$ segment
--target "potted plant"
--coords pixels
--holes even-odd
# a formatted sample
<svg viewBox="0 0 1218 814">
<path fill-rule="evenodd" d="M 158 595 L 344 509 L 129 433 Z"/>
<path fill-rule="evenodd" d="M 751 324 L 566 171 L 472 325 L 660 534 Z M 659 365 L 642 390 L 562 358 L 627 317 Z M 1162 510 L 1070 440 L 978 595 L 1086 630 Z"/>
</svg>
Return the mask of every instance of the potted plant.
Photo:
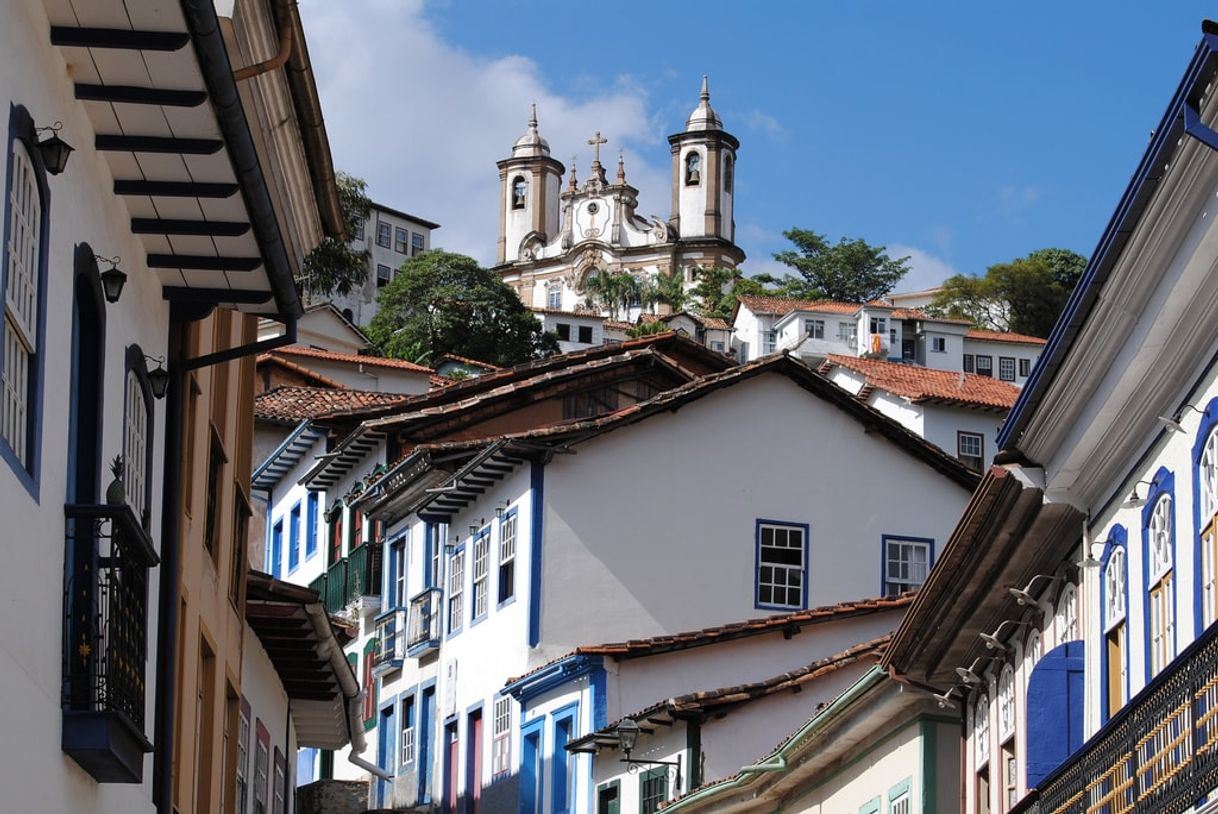
<svg viewBox="0 0 1218 814">
<path fill-rule="evenodd" d="M 106 502 L 110 505 L 120 505 L 126 503 L 125 484 L 123 480 L 125 468 L 123 456 L 119 454 L 114 457 L 110 464 L 110 470 L 114 478 L 107 488 L 106 493 Z"/>
</svg>

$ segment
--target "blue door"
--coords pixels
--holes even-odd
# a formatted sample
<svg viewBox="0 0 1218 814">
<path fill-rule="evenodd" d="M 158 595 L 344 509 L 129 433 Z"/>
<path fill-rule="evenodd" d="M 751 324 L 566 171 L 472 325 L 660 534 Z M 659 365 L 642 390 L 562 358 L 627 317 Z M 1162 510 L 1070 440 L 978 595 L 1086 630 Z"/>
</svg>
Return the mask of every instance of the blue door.
<svg viewBox="0 0 1218 814">
<path fill-rule="evenodd" d="M 542 719 L 538 719 L 521 728 L 522 739 L 519 800 L 521 814 L 538 814 L 542 802 L 541 793 L 542 768 L 541 757 L 541 729 Z"/>
<path fill-rule="evenodd" d="M 422 698 L 419 721 L 419 734 L 418 778 L 419 784 L 418 803 L 430 803 L 432 798 L 431 791 L 432 763 L 435 753 L 435 730 L 434 726 L 436 707 L 435 685 L 422 689 Z"/>
<path fill-rule="evenodd" d="M 274 524 L 272 533 L 270 559 L 271 571 L 272 576 L 276 578 L 280 576 L 281 571 L 283 536 L 283 523 L 282 520 Z"/>
<path fill-rule="evenodd" d="M 378 767 L 391 774 L 396 765 L 395 750 L 396 731 L 395 720 L 395 708 L 391 705 L 382 709 L 378 723 Z M 391 807 L 391 788 L 389 782 L 382 779 L 377 779 L 377 797 L 379 804 L 384 807 Z"/>
</svg>

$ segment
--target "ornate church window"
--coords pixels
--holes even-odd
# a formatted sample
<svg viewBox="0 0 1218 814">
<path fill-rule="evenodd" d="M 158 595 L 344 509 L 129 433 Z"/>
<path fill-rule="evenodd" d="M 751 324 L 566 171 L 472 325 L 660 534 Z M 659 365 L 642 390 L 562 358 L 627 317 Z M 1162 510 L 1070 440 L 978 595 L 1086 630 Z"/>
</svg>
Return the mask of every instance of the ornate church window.
<svg viewBox="0 0 1218 814">
<path fill-rule="evenodd" d="M 692 151 L 686 155 L 685 164 L 685 184 L 688 186 L 696 186 L 700 184 L 701 155 L 696 151 Z"/>
<path fill-rule="evenodd" d="M 1172 543 L 1172 497 L 1165 493 L 1156 501 L 1147 526 L 1149 588 L 1148 592 L 1149 624 L 1151 640 L 1151 675 L 1156 674 L 1166 666 L 1174 655 L 1174 609 L 1172 599 L 1173 558 Z"/>
<path fill-rule="evenodd" d="M 724 190 L 729 193 L 733 192 L 734 172 L 734 161 L 730 155 L 725 158 L 724 169 Z"/>
<path fill-rule="evenodd" d="M 512 188 L 512 209 L 524 209 L 526 202 L 526 197 L 527 187 L 525 179 L 521 176 L 517 176 L 513 181 Z"/>
</svg>

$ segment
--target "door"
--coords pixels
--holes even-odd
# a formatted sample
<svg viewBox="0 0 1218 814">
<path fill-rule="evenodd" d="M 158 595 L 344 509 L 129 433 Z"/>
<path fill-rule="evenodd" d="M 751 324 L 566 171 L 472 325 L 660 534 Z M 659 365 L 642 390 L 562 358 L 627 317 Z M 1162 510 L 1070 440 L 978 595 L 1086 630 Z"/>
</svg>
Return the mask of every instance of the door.
<svg viewBox="0 0 1218 814">
<path fill-rule="evenodd" d="M 537 719 L 521 729 L 522 741 L 520 779 L 520 814 L 537 814 L 541 809 L 541 783 L 542 779 L 541 750 L 541 726 L 544 719 Z"/>
<path fill-rule="evenodd" d="M 418 789 L 418 800 L 420 804 L 430 804 L 432 799 L 431 770 L 435 754 L 434 725 L 436 709 L 435 685 L 422 689 L 419 723 Z"/>
<path fill-rule="evenodd" d="M 381 710 L 378 731 L 378 767 L 391 774 L 396 765 L 395 752 L 396 727 L 395 708 L 391 705 Z M 390 783 L 382 779 L 377 779 L 377 799 L 380 806 L 391 809 L 391 798 L 392 789 Z"/>
<path fill-rule="evenodd" d="M 459 814 L 460 810 L 458 806 L 459 798 L 459 743 L 457 722 L 455 721 L 445 726 L 445 767 L 444 771 L 445 787 L 443 806 L 444 814 Z"/>
<path fill-rule="evenodd" d="M 467 730 L 468 746 L 466 780 L 465 787 L 468 803 L 465 814 L 480 814 L 480 805 L 483 751 L 482 740 L 482 713 L 480 709 L 469 713 Z"/>
</svg>

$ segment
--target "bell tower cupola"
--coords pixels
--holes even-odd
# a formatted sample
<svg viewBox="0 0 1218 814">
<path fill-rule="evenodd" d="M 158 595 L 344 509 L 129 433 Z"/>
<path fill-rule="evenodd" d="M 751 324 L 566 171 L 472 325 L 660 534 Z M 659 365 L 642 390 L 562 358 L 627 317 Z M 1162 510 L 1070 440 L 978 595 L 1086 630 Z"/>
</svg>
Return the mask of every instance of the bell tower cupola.
<svg viewBox="0 0 1218 814">
<path fill-rule="evenodd" d="M 527 130 L 513 145 L 511 157 L 497 162 L 501 185 L 501 212 L 498 248 L 498 263 L 511 262 L 520 259 L 521 246 L 525 239 L 537 235 L 544 245 L 559 231 L 559 203 L 561 179 L 565 171 L 563 164 L 551 157 L 548 142 L 539 134 L 536 104 L 531 109 Z"/>
<path fill-rule="evenodd" d="M 691 113 L 682 132 L 669 136 L 672 158 L 672 214 L 670 222 L 681 239 L 698 238 L 719 238 L 730 242 L 734 241 L 733 205 L 736 155 L 739 145 L 738 140 L 724 130 L 720 117 L 710 104 L 708 78 L 703 75 L 698 105 Z"/>
</svg>

